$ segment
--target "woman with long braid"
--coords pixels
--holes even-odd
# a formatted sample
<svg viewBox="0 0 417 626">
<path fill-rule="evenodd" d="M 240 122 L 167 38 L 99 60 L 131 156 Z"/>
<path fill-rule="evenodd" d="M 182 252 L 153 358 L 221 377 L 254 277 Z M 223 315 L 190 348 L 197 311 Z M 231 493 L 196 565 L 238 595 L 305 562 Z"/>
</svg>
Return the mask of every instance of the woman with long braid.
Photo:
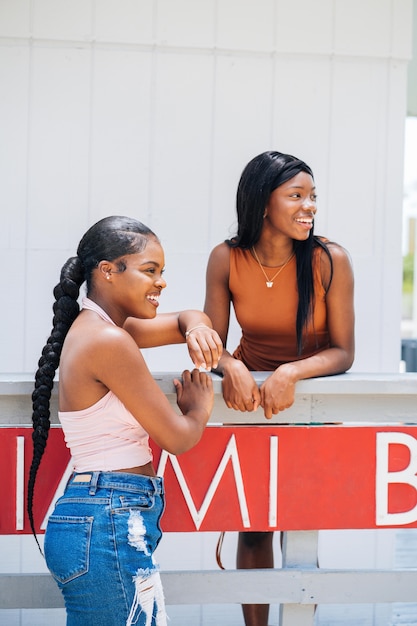
<svg viewBox="0 0 417 626">
<path fill-rule="evenodd" d="M 165 626 L 166 619 L 162 589 L 153 553 L 161 538 L 160 521 L 164 506 L 163 478 L 156 477 L 148 440 L 149 436 L 162 448 L 173 454 L 179 454 L 193 447 L 200 439 L 213 407 L 212 379 L 198 368 L 216 368 L 222 350 L 222 344 L 207 315 L 197 310 L 156 315 L 160 295 L 166 284 L 162 275 L 165 263 L 163 250 L 157 236 L 139 221 L 125 217 L 112 216 L 101 220 L 89 229 L 80 242 L 76 256 L 69 259 L 62 268 L 60 282 L 55 288 L 53 328 L 39 361 L 33 396 L 33 455 L 28 487 L 28 511 L 32 529 L 36 537 L 33 510 L 35 480 L 47 441 L 50 422 L 50 400 L 54 376 L 59 366 L 59 416 L 74 468 L 64 494 L 57 502 L 46 529 L 44 547 L 47 565 L 64 595 L 68 626 Z M 174 380 L 181 415 L 177 414 L 149 372 L 139 348 L 185 342 L 196 369 L 183 371 L 182 380 Z M 86 293 L 80 312 L 77 297 L 85 280 Z"/>
<path fill-rule="evenodd" d="M 254 411 L 261 406 L 267 419 L 293 405 L 297 380 L 340 373 L 351 367 L 354 356 L 353 272 L 349 256 L 342 247 L 314 234 L 314 221 L 317 209 L 315 184 L 311 167 L 294 156 L 270 150 L 253 158 L 243 170 L 238 186 L 236 202 L 238 225 L 236 236 L 216 246 L 210 256 L 207 271 L 206 311 L 226 346 L 232 302 L 242 333 L 240 342 L 232 355 L 225 350 L 219 362 L 218 372 L 223 376 L 223 396 L 228 407 L 242 411 Z M 242 569 L 273 567 L 272 532 L 241 532 L 238 541 L 237 566 Z M 244 605 L 243 610 L 246 626 L 267 626 L 269 608 L 266 604 Z M 259 389 L 251 371 L 272 372 Z M 256 475 L 256 451 L 254 451 L 253 470 Z"/>
</svg>

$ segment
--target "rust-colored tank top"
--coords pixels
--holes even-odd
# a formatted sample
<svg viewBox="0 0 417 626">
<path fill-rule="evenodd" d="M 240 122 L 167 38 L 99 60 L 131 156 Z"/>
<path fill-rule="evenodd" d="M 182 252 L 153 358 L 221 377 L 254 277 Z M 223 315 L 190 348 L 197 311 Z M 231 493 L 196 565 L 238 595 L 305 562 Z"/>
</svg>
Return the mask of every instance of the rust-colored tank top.
<svg viewBox="0 0 417 626">
<path fill-rule="evenodd" d="M 314 313 L 304 338 L 302 355 L 297 355 L 296 321 L 298 302 L 298 293 L 296 275 L 296 260 L 295 256 L 275 279 L 272 287 L 268 288 L 261 269 L 249 250 L 230 248 L 230 259 L 229 287 L 237 320 L 242 330 L 241 342 L 232 356 L 243 361 L 251 371 L 272 371 L 283 363 L 306 358 L 329 347 L 325 290 L 321 280 L 320 265 L 321 248 L 316 248 L 313 256 L 314 304 Z M 267 276 L 273 276 L 273 269 L 264 267 Z"/>
</svg>

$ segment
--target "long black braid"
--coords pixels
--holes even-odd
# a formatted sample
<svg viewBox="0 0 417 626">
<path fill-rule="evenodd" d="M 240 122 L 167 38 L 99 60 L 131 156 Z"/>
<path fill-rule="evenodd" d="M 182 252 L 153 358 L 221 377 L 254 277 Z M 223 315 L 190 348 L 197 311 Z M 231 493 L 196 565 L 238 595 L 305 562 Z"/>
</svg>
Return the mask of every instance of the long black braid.
<svg viewBox="0 0 417 626">
<path fill-rule="evenodd" d="M 58 369 L 63 345 L 68 331 L 79 313 L 78 299 L 81 285 L 86 282 L 88 295 L 91 286 L 93 270 L 98 267 L 101 260 L 113 261 L 125 255 L 141 252 L 145 248 L 149 237 L 158 238 L 149 228 L 137 220 L 121 216 L 110 216 L 99 221 L 86 232 L 79 244 L 76 257 L 71 257 L 62 268 L 59 282 L 54 289 L 55 302 L 53 306 L 53 328 L 40 357 L 35 377 L 35 386 L 32 396 L 33 454 L 28 481 L 27 508 L 31 528 L 40 549 L 36 533 L 33 512 L 34 490 L 37 473 L 46 447 L 50 426 L 50 402 L 56 370 Z M 124 269 L 123 263 L 120 263 L 120 272 Z"/>
<path fill-rule="evenodd" d="M 32 437 L 33 445 L 33 454 L 28 483 L 27 507 L 31 529 L 39 546 L 35 530 L 33 514 L 33 501 L 35 481 L 41 460 L 44 453 L 48 437 L 50 425 L 50 403 L 51 395 L 54 384 L 54 377 L 59 365 L 60 357 L 65 338 L 72 324 L 78 315 L 79 311 L 78 299 L 80 287 L 84 281 L 84 272 L 81 260 L 77 257 L 72 257 L 66 262 L 61 271 L 60 281 L 53 290 L 55 301 L 53 307 L 53 327 L 38 363 L 38 368 L 35 375 L 35 386 L 32 396 L 32 403 L 33 411 L 32 415 L 33 429 Z"/>
</svg>

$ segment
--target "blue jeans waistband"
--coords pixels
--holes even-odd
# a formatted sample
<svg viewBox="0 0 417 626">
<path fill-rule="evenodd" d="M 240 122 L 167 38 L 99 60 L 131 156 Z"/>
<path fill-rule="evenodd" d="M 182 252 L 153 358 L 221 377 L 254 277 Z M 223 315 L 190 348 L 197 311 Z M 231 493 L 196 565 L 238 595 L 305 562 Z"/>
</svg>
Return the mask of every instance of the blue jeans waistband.
<svg viewBox="0 0 417 626">
<path fill-rule="evenodd" d="M 68 482 L 68 486 L 75 487 L 89 487 L 89 493 L 92 494 L 99 488 L 110 488 L 131 491 L 145 491 L 163 495 L 164 493 L 164 485 L 163 478 L 158 476 L 150 476 L 139 474 L 120 472 L 91 471 L 93 472 L 87 472 L 73 473 Z"/>
</svg>

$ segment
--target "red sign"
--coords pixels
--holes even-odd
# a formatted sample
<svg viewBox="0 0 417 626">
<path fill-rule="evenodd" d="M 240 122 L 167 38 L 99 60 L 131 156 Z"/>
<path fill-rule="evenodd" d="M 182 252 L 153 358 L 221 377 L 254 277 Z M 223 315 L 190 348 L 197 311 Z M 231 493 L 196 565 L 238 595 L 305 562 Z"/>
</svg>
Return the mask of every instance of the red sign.
<svg viewBox="0 0 417 626">
<path fill-rule="evenodd" d="M 369 529 L 385 527 L 417 527 L 417 426 L 401 427 L 354 427 L 338 426 L 208 426 L 200 443 L 187 453 L 175 457 L 153 446 L 157 473 L 165 478 L 167 505 L 163 520 L 163 530 L 170 531 L 260 530 Z M 0 511 L 0 534 L 30 533 L 25 507 L 27 476 L 32 455 L 31 428 L 0 428 L 0 471 L 3 478 L 3 505 Z M 35 519 L 41 533 L 55 500 L 62 492 L 71 470 L 68 453 L 60 428 L 52 428 L 36 482 L 34 509 Z"/>
</svg>

